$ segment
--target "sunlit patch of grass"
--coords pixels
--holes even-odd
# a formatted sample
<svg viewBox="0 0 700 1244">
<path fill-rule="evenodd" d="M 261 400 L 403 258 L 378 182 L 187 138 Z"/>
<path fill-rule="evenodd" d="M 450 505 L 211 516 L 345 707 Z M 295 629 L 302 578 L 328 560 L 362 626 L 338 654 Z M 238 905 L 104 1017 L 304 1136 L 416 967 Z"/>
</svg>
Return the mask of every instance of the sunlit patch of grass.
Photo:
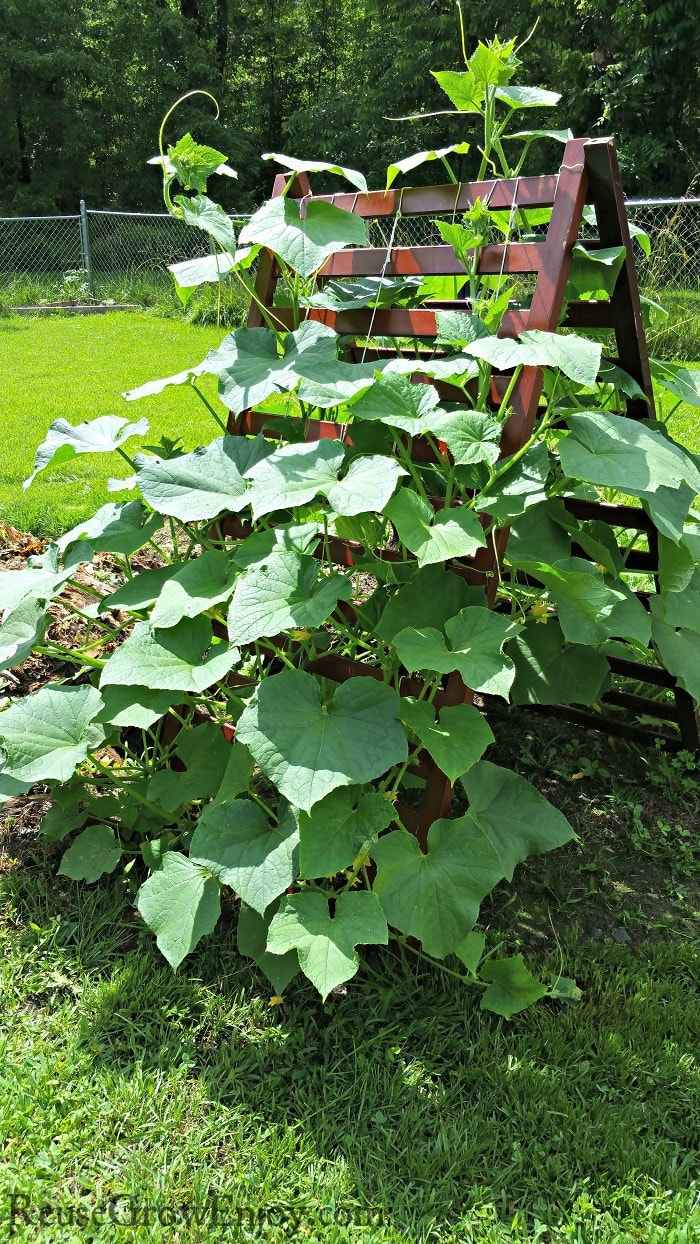
<svg viewBox="0 0 700 1244">
<path fill-rule="evenodd" d="M 110 497 L 106 487 L 108 478 L 128 475 L 128 464 L 114 455 L 80 457 L 45 471 L 25 493 L 21 482 L 31 471 L 36 450 L 54 419 L 63 418 L 73 424 L 102 415 L 117 415 L 134 421 L 145 414 L 151 426 L 145 443 L 157 442 L 161 436 L 182 437 L 188 450 L 215 437 L 218 427 L 190 386 L 171 387 L 158 396 L 135 403 L 125 403 L 121 393 L 148 380 L 174 373 L 202 360 L 208 349 L 220 343 L 225 329 L 195 327 L 182 322 L 135 313 L 112 313 L 102 317 L 0 318 L 0 341 L 3 357 L 3 384 L 0 394 L 0 432 L 4 443 L 0 471 L 0 519 L 39 535 L 54 535 L 90 515 Z M 209 399 L 217 404 L 215 382 L 207 377 L 201 384 Z M 139 448 L 137 438 L 127 444 L 130 454 Z"/>
</svg>

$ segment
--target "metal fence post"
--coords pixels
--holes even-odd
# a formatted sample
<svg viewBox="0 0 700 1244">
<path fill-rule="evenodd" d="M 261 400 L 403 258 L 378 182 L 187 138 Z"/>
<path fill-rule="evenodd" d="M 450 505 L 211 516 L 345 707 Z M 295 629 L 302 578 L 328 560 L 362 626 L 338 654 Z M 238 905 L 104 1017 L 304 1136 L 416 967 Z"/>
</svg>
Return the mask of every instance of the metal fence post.
<svg viewBox="0 0 700 1244">
<path fill-rule="evenodd" d="M 90 294 L 93 294 L 93 274 L 89 233 L 88 216 L 85 201 L 80 199 L 80 215 L 79 219 L 82 261 L 83 269 Z"/>
</svg>

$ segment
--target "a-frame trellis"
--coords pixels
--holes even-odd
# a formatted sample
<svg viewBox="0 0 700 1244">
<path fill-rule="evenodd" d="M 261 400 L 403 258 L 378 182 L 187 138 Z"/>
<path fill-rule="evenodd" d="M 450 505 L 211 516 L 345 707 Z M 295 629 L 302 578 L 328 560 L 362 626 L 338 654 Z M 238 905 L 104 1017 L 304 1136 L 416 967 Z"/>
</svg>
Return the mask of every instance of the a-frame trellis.
<svg viewBox="0 0 700 1244">
<path fill-rule="evenodd" d="M 393 228 L 396 219 L 458 215 L 480 199 L 492 210 L 508 213 L 551 207 L 551 219 L 540 239 L 482 246 L 476 272 L 481 275 L 520 274 L 535 280 L 529 307 L 506 311 L 498 335 L 512 338 L 528 328 L 555 332 L 560 325 L 585 330 L 613 330 L 617 362 L 637 383 L 648 399 L 627 398 L 625 414 L 633 419 L 654 417 L 654 401 L 635 271 L 614 141 L 577 139 L 567 142 L 561 166 L 554 175 L 409 189 L 317 196 L 367 219 L 381 219 Z M 348 359 L 387 357 L 387 345 L 368 350 L 367 338 L 413 338 L 425 343 L 437 338 L 436 311 L 466 309 L 462 301 L 434 302 L 415 310 L 397 306 L 335 312 L 313 308 L 305 313 L 349 337 Z M 451 247 L 443 245 L 348 248 L 331 256 L 321 270 L 318 281 L 368 276 L 465 275 Z M 586 246 L 625 246 L 626 258 L 611 299 L 605 302 L 565 300 L 573 247 L 581 236 L 586 205 L 594 209 L 598 237 Z M 611 671 L 672 689 L 676 706 L 620 691 L 608 692 L 608 700 L 678 723 L 684 745 L 696 749 L 700 737 L 697 713 L 692 701 L 668 673 L 632 661 L 610 658 Z M 575 518 L 603 520 L 614 527 L 647 533 L 649 551 L 626 550 L 628 570 L 655 572 L 658 567 L 655 527 L 641 506 L 615 506 L 572 499 L 565 504 Z M 512 413 L 504 426 L 500 448 L 502 458 L 516 452 L 532 434 L 542 391 L 543 375 L 538 367 L 524 367 L 509 399 Z M 447 811 L 451 796 L 450 782 L 426 753 L 413 769 L 426 780 L 421 810 L 402 809 L 403 819 L 424 843 L 431 823 Z M 483 586 L 489 605 L 495 602 L 499 570 L 507 543 L 509 529 L 501 529 L 473 561 L 450 564 L 470 584 Z M 281 327 L 294 328 L 291 309 L 273 305 L 279 273 L 272 253 L 263 250 L 259 263 L 255 295 Z M 381 677 L 381 671 L 347 659 L 321 657 L 309 668 L 338 681 L 358 675 Z M 435 708 L 472 701 L 473 693 L 454 672 L 435 698 Z M 306 174 L 298 174 L 291 183 L 287 174 L 276 177 L 273 193 L 307 201 L 313 198 Z M 251 410 L 230 419 L 229 432 L 236 434 L 258 433 L 269 421 L 269 415 Z M 307 422 L 306 439 L 342 436 L 345 430 L 336 423 L 321 420 Z M 331 541 L 331 555 L 340 564 L 350 564 L 361 548 L 344 539 Z M 601 716 L 582 710 L 565 708 L 566 715 L 599 727 Z M 416 460 L 425 460 L 433 451 L 417 437 L 411 451 Z M 251 304 L 248 327 L 258 327 L 266 323 L 259 306 Z M 508 378 L 493 376 L 492 399 L 497 405 Z M 231 518 L 227 529 L 230 535 L 244 533 L 239 520 Z M 403 694 L 417 691 L 416 680 L 405 679 Z M 626 723 L 622 727 L 627 735 L 635 730 Z M 616 723 L 607 718 L 606 729 L 614 729 Z"/>
</svg>

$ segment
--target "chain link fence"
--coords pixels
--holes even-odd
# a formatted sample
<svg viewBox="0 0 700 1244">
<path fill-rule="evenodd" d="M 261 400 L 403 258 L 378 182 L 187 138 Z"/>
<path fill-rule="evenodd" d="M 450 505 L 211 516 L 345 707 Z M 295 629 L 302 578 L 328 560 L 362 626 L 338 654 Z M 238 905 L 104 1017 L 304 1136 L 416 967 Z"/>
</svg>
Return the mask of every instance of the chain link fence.
<svg viewBox="0 0 700 1244">
<path fill-rule="evenodd" d="M 0 218 L 0 288 L 6 306 L 26 302 L 27 290 L 42 285 L 56 297 L 82 292 L 95 297 L 111 296 L 139 300 L 140 282 L 167 289 L 172 285 L 166 265 L 202 254 L 202 235 L 169 215 L 95 210 L 82 205 L 79 214 L 62 216 Z M 700 300 L 700 198 L 630 200 L 627 205 L 630 220 L 647 232 L 653 245 L 649 259 L 635 242 L 635 248 L 641 287 L 647 291 L 682 290 Z M 370 222 L 370 241 L 374 246 L 429 244 L 441 240 L 434 224 L 424 219 L 401 218 L 395 227 L 381 219 Z"/>
</svg>

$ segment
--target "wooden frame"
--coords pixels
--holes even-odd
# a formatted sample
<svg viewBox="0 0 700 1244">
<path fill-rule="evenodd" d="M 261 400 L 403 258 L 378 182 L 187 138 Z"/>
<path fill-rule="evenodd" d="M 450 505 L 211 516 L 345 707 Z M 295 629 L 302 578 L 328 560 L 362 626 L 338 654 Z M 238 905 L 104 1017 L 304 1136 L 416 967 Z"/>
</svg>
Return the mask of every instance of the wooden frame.
<svg viewBox="0 0 700 1244">
<path fill-rule="evenodd" d="M 430 217 L 463 212 L 478 199 L 497 211 L 551 207 L 551 220 L 540 240 L 483 246 L 478 254 L 478 274 L 522 274 L 535 278 L 530 307 L 506 311 L 498 335 L 511 338 L 530 328 L 554 332 L 560 325 L 583 329 L 610 329 L 614 332 L 618 364 L 635 379 L 647 399 L 627 398 L 625 415 L 634 419 L 654 417 L 654 401 L 637 282 L 615 148 L 612 139 L 572 139 L 566 144 L 561 165 L 555 175 L 432 187 L 317 196 L 364 218 Z M 352 339 L 382 336 L 436 339 L 436 311 L 469 308 L 464 300 L 433 303 L 415 310 L 398 307 L 341 311 L 309 309 L 304 314 L 350 337 L 349 358 L 386 356 L 386 348 L 367 352 L 354 344 Z M 320 284 L 332 278 L 374 275 L 465 275 L 450 246 L 431 246 L 345 249 L 330 256 L 318 274 Z M 579 239 L 587 204 L 594 208 L 599 238 L 587 241 L 588 247 L 626 246 L 626 258 L 610 302 L 567 302 L 565 294 L 574 245 Z M 672 689 L 676 707 L 623 691 L 608 692 L 607 702 L 650 713 L 679 725 L 682 744 L 694 750 L 700 747 L 700 720 L 691 699 L 666 672 L 636 662 L 609 658 L 612 672 Z M 536 420 L 544 377 L 540 368 L 524 367 L 509 399 L 512 412 L 503 427 L 500 457 L 512 455 L 529 439 Z M 600 519 L 615 528 L 643 530 L 649 536 L 649 552 L 630 554 L 629 569 L 659 570 L 655 527 L 641 506 L 615 506 L 571 500 L 566 506 L 575 517 Z M 426 780 L 421 811 L 402 808 L 403 819 L 425 845 L 430 824 L 448 811 L 452 790 L 448 779 L 424 752 L 413 770 Z M 488 604 L 493 607 L 509 531 L 503 527 L 471 562 L 451 563 L 450 568 L 484 591 Z M 261 251 L 255 297 L 282 328 L 293 328 L 291 309 L 273 306 L 279 272 L 272 252 Z M 319 658 L 309 669 L 339 681 L 358 675 L 381 677 L 381 672 L 349 660 Z M 285 194 L 306 203 L 313 197 L 307 175 L 278 175 L 272 195 Z M 435 699 L 435 707 L 471 702 L 474 694 L 454 672 Z M 230 434 L 254 434 L 260 432 L 271 416 L 252 410 L 229 418 Z M 558 710 L 572 719 L 612 731 L 617 724 L 608 717 L 569 707 Z M 344 431 L 337 423 L 320 420 L 307 422 L 306 439 L 338 438 Z M 332 559 L 349 566 L 360 549 L 348 540 L 331 541 Z M 252 302 L 247 326 L 262 327 L 266 322 L 258 303 Z M 411 451 L 416 460 L 426 460 L 432 451 L 416 437 Z M 507 379 L 493 377 L 492 400 L 498 403 Z M 229 519 L 225 533 L 240 536 L 246 530 L 237 518 Z M 416 689 L 415 680 L 405 679 L 404 694 Z M 444 397 L 450 386 L 435 385 Z"/>
</svg>

